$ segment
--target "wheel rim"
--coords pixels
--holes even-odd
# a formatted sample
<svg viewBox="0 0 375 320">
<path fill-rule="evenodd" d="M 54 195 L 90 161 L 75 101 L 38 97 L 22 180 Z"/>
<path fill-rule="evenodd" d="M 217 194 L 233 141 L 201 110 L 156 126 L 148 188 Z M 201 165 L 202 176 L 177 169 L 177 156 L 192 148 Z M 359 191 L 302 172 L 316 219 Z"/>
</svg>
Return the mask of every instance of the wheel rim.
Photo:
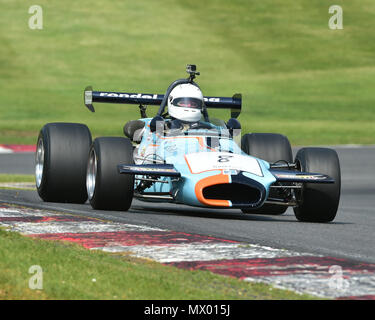
<svg viewBox="0 0 375 320">
<path fill-rule="evenodd" d="M 86 179 L 86 185 L 88 194 L 88 198 L 91 200 L 94 194 L 96 181 L 97 167 L 97 160 L 95 152 L 93 148 L 90 152 Z"/>
<path fill-rule="evenodd" d="M 35 168 L 36 182 L 37 188 L 39 188 L 41 184 L 43 175 L 44 163 L 44 147 L 42 138 L 41 137 L 38 141 L 37 145 L 36 158 L 36 164 Z"/>
</svg>

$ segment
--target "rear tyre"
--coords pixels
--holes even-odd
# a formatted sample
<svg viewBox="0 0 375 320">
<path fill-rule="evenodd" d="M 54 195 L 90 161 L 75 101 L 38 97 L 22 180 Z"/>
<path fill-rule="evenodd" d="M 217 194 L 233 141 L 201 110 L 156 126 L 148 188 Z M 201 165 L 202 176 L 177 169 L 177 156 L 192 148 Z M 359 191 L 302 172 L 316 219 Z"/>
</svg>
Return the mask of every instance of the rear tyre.
<svg viewBox="0 0 375 320">
<path fill-rule="evenodd" d="M 241 140 L 241 146 L 243 151 L 248 154 L 255 157 L 266 161 L 272 163 L 282 160 L 292 164 L 293 160 L 293 157 L 290 143 L 287 137 L 281 134 L 267 133 L 252 133 L 250 134 L 245 134 Z M 280 215 L 286 212 L 287 208 L 286 206 L 281 206 L 270 204 L 264 204 L 260 209 L 242 209 L 243 213 L 257 214 Z M 275 192 L 272 189 L 269 196 L 273 197 Z"/>
<path fill-rule="evenodd" d="M 53 202 L 85 203 L 87 199 L 87 194 L 85 181 L 86 175 L 87 157 L 91 143 L 91 134 L 87 126 L 83 124 L 71 123 L 47 123 L 41 130 L 37 142 L 37 147 L 35 165 L 36 185 L 38 194 L 44 201 Z"/>
<path fill-rule="evenodd" d="M 133 149 L 132 144 L 129 139 L 120 137 L 102 137 L 94 140 L 89 153 L 86 182 L 89 200 L 93 209 L 126 211 L 130 208 L 133 197 L 134 189 L 134 175 L 119 174 L 117 165 L 122 164 L 133 164 Z"/>
<path fill-rule="evenodd" d="M 340 199 L 341 181 L 340 165 L 338 156 L 335 150 L 326 148 L 302 148 L 297 153 L 295 161 L 300 171 L 325 174 L 331 176 L 336 182 L 332 184 L 321 184 L 305 183 L 301 192 L 298 196 L 299 198 L 299 205 L 293 209 L 296 217 L 299 221 L 314 222 L 328 222 L 333 221 L 336 216 Z"/>
</svg>

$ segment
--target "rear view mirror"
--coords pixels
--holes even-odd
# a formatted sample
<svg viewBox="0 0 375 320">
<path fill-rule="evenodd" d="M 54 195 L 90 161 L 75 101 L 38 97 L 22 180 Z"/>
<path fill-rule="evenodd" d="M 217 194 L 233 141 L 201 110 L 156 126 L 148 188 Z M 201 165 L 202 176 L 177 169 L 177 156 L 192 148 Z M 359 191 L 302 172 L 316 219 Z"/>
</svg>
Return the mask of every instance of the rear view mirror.
<svg viewBox="0 0 375 320">
<path fill-rule="evenodd" d="M 151 120 L 150 125 L 150 130 L 151 132 L 155 132 L 159 126 L 163 126 L 164 122 L 164 121 L 163 117 L 162 117 L 158 115 L 156 116 Z"/>
<path fill-rule="evenodd" d="M 236 119 L 234 118 L 230 118 L 232 119 L 229 119 L 226 125 L 228 129 L 231 136 L 236 135 L 238 135 L 240 132 L 241 126 L 240 122 Z"/>
</svg>

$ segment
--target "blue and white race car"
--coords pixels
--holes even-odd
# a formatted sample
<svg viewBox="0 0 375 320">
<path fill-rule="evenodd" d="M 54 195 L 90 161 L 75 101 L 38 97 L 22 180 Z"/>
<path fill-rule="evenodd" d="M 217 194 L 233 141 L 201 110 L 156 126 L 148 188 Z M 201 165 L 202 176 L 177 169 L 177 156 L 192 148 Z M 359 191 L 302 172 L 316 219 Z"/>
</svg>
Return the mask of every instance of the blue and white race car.
<svg viewBox="0 0 375 320">
<path fill-rule="evenodd" d="M 241 126 L 237 118 L 240 114 L 242 101 L 240 93 L 230 97 L 219 97 L 203 96 L 200 88 L 194 80 L 198 73 L 194 65 L 187 65 L 188 78 L 174 81 L 164 95 L 150 94 L 93 91 L 91 87 L 86 88 L 84 94 L 85 105 L 94 112 L 93 102 L 139 104 L 141 118 L 127 122 L 124 127 L 125 137 L 98 137 L 92 143 L 91 134 L 86 125 L 74 123 L 49 123 L 42 128 L 37 141 L 36 164 L 36 184 L 39 195 L 45 201 L 83 203 L 88 200 L 94 209 L 128 211 L 134 198 L 144 201 L 165 202 L 211 208 L 237 208 L 248 214 L 283 214 L 289 206 L 293 208 L 297 219 L 301 221 L 328 222 L 335 218 L 339 204 L 341 179 L 339 160 L 336 151 L 326 148 L 301 148 L 293 159 L 290 142 L 284 135 L 271 133 L 248 133 L 241 136 Z M 231 117 L 227 122 L 209 118 L 209 108 L 231 109 Z M 157 115 L 151 118 L 146 116 L 146 105 L 160 105 Z"/>
</svg>

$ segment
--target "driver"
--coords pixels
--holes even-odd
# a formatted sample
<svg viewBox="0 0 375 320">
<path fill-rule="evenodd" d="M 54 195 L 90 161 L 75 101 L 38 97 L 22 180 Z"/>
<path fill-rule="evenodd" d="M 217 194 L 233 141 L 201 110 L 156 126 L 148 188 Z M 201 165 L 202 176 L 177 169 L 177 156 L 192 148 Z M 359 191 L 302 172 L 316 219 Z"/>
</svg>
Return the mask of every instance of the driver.
<svg viewBox="0 0 375 320">
<path fill-rule="evenodd" d="M 174 87 L 170 94 L 168 98 L 168 113 L 172 119 L 169 125 L 171 129 L 178 129 L 182 130 L 195 129 L 201 128 L 208 129 L 212 127 L 206 123 L 200 122 L 203 111 L 204 104 L 203 95 L 200 89 L 196 85 L 189 83 L 181 84 Z"/>
</svg>

